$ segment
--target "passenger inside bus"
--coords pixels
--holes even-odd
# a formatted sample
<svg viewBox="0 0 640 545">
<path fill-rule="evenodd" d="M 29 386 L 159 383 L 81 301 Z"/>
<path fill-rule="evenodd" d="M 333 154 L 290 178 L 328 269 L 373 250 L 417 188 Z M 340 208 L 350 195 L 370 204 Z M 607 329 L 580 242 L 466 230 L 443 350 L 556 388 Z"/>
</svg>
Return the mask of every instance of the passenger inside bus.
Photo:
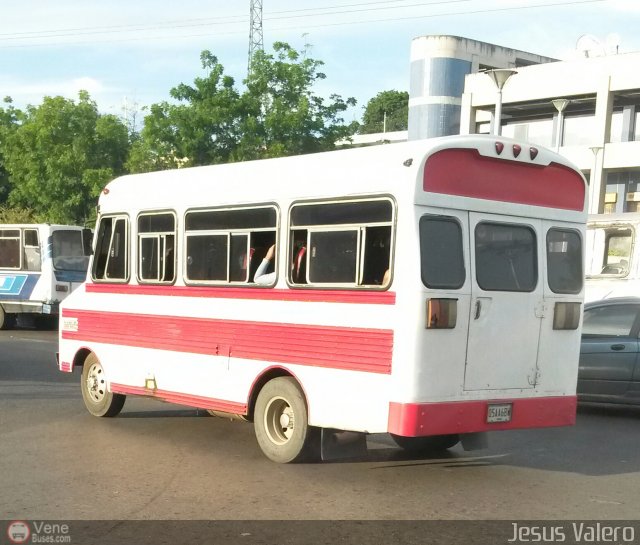
<svg viewBox="0 0 640 545">
<path fill-rule="evenodd" d="M 271 264 L 275 257 L 275 244 L 272 244 L 269 248 L 266 254 L 255 273 L 254 278 L 254 283 L 261 285 L 269 285 L 274 283 L 276 279 L 276 271 L 266 272 L 271 268 Z"/>
</svg>

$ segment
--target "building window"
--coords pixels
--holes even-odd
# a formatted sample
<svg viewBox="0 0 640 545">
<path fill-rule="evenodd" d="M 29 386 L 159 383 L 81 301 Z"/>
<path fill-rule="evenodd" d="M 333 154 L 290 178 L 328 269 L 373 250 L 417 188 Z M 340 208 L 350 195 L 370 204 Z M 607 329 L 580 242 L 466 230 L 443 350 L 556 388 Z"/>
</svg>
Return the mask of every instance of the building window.
<svg viewBox="0 0 640 545">
<path fill-rule="evenodd" d="M 564 120 L 564 125 L 563 146 L 586 146 L 600 143 L 592 136 L 596 133 L 595 128 L 595 115 L 585 115 L 583 116 L 567 116 Z"/>
</svg>

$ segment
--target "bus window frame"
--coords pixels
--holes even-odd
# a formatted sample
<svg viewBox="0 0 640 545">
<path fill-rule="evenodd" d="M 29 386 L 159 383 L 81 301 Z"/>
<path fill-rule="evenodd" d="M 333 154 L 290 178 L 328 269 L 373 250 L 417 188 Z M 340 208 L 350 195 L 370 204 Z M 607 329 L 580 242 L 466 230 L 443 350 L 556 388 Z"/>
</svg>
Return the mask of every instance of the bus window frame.
<svg viewBox="0 0 640 545">
<path fill-rule="evenodd" d="M 110 284 L 129 284 L 131 277 L 131 232 L 130 217 L 128 213 L 122 212 L 115 212 L 99 216 L 97 224 L 96 233 L 94 237 L 94 250 L 89 271 L 92 282 Z M 107 218 L 111 218 L 115 224 L 119 219 L 125 221 L 125 248 L 124 248 L 126 276 L 123 278 L 114 279 L 110 278 L 97 278 L 95 275 L 95 260 L 99 258 L 98 247 L 100 229 L 102 221 Z M 104 266 L 104 273 L 106 275 L 111 257 L 108 256 Z M 109 249 L 111 248 L 115 232 L 114 228 L 110 235 Z"/>
<path fill-rule="evenodd" d="M 276 275 L 276 281 L 271 284 L 257 284 L 251 280 L 251 258 L 250 254 L 252 233 L 274 233 L 274 243 L 278 249 L 281 213 L 279 205 L 275 202 L 261 202 L 263 203 L 220 206 L 212 207 L 190 208 L 184 211 L 182 236 L 184 249 L 182 263 L 183 271 L 182 278 L 185 285 L 192 286 L 233 287 L 264 288 L 272 288 L 277 281 L 278 271 L 277 250 L 274 264 Z M 188 236 L 218 236 L 222 235 L 227 237 L 227 245 L 226 280 L 213 280 L 191 279 L 188 275 Z M 271 227 L 220 229 L 187 230 L 187 216 L 192 213 L 198 213 L 262 209 L 268 209 L 269 207 L 275 211 L 275 226 Z M 247 236 L 246 250 L 247 267 L 245 281 L 229 281 L 231 274 L 231 241 L 234 237 Z"/>
<path fill-rule="evenodd" d="M 393 271 L 395 259 L 395 241 L 397 225 L 397 201 L 393 195 L 385 193 L 379 194 L 328 198 L 320 199 L 298 199 L 291 202 L 287 215 L 287 261 L 289 265 L 286 275 L 286 282 L 289 288 L 296 289 L 334 289 L 380 291 L 387 291 L 392 283 Z M 354 283 L 310 283 L 310 266 L 311 253 L 310 236 L 312 232 L 347 231 L 358 230 L 358 254 L 356 258 L 356 277 Z M 346 203 L 373 202 L 374 201 L 387 201 L 391 206 L 391 219 L 385 222 L 355 223 L 342 224 L 338 223 L 303 225 L 292 225 L 292 212 L 295 207 L 300 206 L 326 205 Z M 364 274 L 363 268 L 365 257 L 364 250 L 366 246 L 366 231 L 368 227 L 388 227 L 390 231 L 389 236 L 389 256 L 388 269 L 390 274 L 389 279 L 386 283 L 376 284 L 360 284 Z M 306 231 L 306 249 L 305 262 L 306 266 L 305 277 L 306 283 L 297 283 L 293 282 L 291 265 L 296 257 L 294 253 L 294 232 Z"/>
<path fill-rule="evenodd" d="M 152 285 L 172 285 L 176 283 L 178 275 L 177 266 L 178 220 L 176 212 L 170 209 L 161 209 L 159 210 L 146 210 L 140 211 L 136 217 L 136 257 L 135 261 L 136 267 L 136 279 L 139 284 Z M 173 278 L 169 281 L 160 279 L 145 279 L 141 277 L 141 263 L 140 261 L 142 257 L 141 244 L 142 239 L 158 239 L 158 249 L 163 241 L 164 245 L 163 251 L 166 255 L 166 242 L 167 236 L 173 234 L 174 239 L 173 252 Z M 139 222 L 141 217 L 155 216 L 153 215 L 169 215 L 173 217 L 174 227 L 173 232 L 165 231 L 141 232 L 139 229 Z M 163 262 L 163 274 L 166 274 L 166 258 Z M 158 252 L 158 276 L 160 272 L 160 255 Z"/>
<path fill-rule="evenodd" d="M 23 239 L 22 230 L 19 226 L 15 228 L 9 228 L 1 229 L 0 232 L 9 231 L 16 231 L 18 236 L 2 236 L 1 238 L 4 240 L 17 240 L 18 244 L 17 258 L 18 264 L 14 267 L 0 265 L 0 268 L 5 270 L 16 271 L 22 270 L 23 264 Z"/>
</svg>

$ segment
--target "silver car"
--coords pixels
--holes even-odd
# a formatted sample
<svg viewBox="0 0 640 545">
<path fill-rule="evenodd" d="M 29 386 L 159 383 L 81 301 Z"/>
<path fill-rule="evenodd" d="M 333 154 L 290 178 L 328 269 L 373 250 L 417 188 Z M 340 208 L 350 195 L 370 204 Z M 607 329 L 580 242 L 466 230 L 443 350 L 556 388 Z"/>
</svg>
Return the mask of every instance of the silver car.
<svg viewBox="0 0 640 545">
<path fill-rule="evenodd" d="M 577 390 L 579 401 L 590 402 L 628 404 L 640 404 L 640 341 L 639 337 L 640 325 L 640 297 L 627 297 L 607 299 L 585 304 L 584 313 Z"/>
</svg>

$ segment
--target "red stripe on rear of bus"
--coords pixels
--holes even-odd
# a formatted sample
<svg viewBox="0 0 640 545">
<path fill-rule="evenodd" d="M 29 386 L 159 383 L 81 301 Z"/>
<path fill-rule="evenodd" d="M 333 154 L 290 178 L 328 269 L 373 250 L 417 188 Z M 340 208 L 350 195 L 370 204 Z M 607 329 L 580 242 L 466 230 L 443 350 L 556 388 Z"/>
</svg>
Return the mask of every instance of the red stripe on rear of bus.
<svg viewBox="0 0 640 545">
<path fill-rule="evenodd" d="M 271 300 L 308 302 L 319 302 L 394 305 L 396 300 L 396 292 L 384 291 L 364 291 L 291 289 L 239 288 L 231 288 L 216 286 L 171 286 L 149 285 L 107 284 L 86 283 L 86 291 L 92 293 L 168 296 L 181 297 Z"/>
<path fill-rule="evenodd" d="M 584 210 L 585 198 L 585 185 L 580 175 L 568 167 L 555 163 L 544 166 L 481 156 L 475 149 L 447 149 L 436 152 L 427 159 L 424 171 L 423 186 L 424 191 L 491 200 L 579 211 Z"/>
<path fill-rule="evenodd" d="M 408 437 L 479 432 L 497 430 L 566 426 L 575 424 L 577 401 L 576 395 L 515 399 L 428 403 L 390 403 L 388 432 Z M 488 405 L 493 404 L 505 404 L 512 403 L 512 414 L 510 422 L 487 423 Z"/>
<path fill-rule="evenodd" d="M 213 355 L 281 363 L 286 363 L 375 373 L 390 374 L 393 344 L 393 330 L 388 330 L 263 322 L 120 313 L 63 309 L 62 319 L 76 318 L 78 322 L 78 331 L 62 331 L 62 338 L 67 339 L 172 351 Z"/>
<path fill-rule="evenodd" d="M 141 387 L 126 385 L 111 382 L 110 387 L 111 392 L 127 395 L 140 395 L 153 397 L 173 403 L 205 409 L 210 409 L 233 414 L 247 414 L 247 405 L 242 403 L 232 402 L 207 397 L 185 394 L 159 389 L 151 390 Z"/>
</svg>

